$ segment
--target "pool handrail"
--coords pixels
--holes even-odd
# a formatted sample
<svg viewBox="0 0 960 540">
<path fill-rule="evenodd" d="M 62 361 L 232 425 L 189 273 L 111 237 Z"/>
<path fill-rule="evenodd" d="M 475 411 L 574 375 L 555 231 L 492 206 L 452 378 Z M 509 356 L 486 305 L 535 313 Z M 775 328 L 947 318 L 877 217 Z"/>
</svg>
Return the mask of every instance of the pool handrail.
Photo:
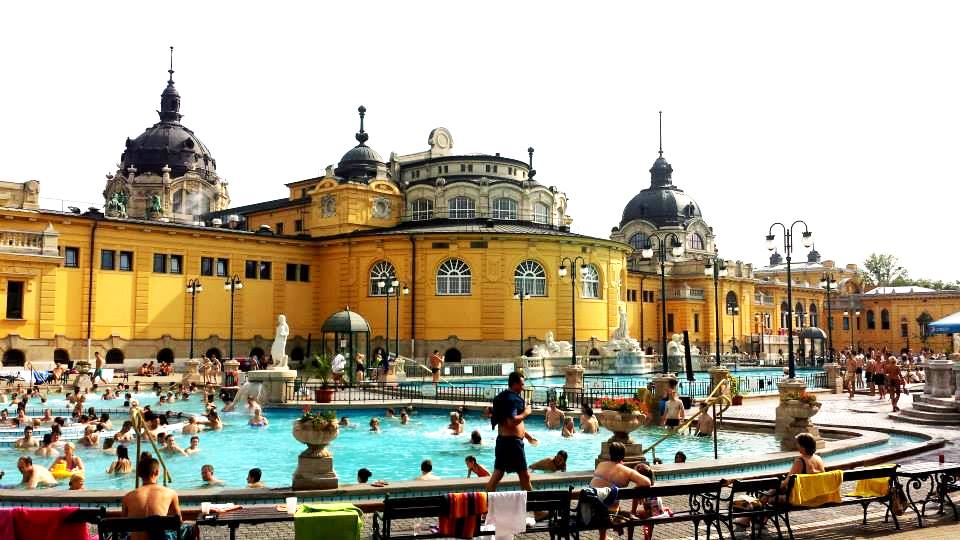
<svg viewBox="0 0 960 540">
<path fill-rule="evenodd" d="M 420 367 L 426 371 L 432 374 L 431 369 L 419 362 L 413 360 L 414 364 Z M 447 379 L 440 375 L 439 380 L 443 382 L 452 387 L 455 385 Z"/>
<path fill-rule="evenodd" d="M 729 379 L 725 378 L 719 382 L 708 396 L 703 400 L 709 405 L 716 405 L 718 402 L 721 406 L 719 417 L 732 405 L 731 398 L 723 391 L 729 384 Z M 674 429 L 670 430 L 651 445 L 641 450 L 641 454 L 645 454 L 648 452 L 653 452 L 652 456 L 655 458 L 655 448 L 664 441 L 688 428 L 703 412 L 699 410 L 694 414 L 681 425 Z M 717 427 L 715 423 L 713 435 L 715 439 Z"/>
<path fill-rule="evenodd" d="M 141 453 L 141 440 L 144 432 L 150 433 L 144 421 L 142 410 L 138 407 L 131 409 L 130 413 L 131 421 L 136 438 L 136 464 L 134 472 L 135 474 L 135 488 L 140 487 L 140 477 L 136 469 L 139 465 Z M 165 486 L 172 481 L 172 477 L 169 472 L 162 455 L 156 445 L 156 440 L 152 437 L 148 436 L 147 438 L 161 466 L 163 473 L 163 485 Z"/>
</svg>

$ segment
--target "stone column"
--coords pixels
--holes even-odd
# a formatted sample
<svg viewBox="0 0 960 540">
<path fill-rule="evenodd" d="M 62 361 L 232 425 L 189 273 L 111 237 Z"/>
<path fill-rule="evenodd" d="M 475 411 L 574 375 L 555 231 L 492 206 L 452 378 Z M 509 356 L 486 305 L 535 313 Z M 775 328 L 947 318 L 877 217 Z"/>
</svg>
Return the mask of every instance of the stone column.
<svg viewBox="0 0 960 540">
<path fill-rule="evenodd" d="M 823 367 L 826 373 L 826 380 L 827 386 L 833 394 L 838 394 L 843 392 L 843 379 L 840 375 L 840 364 L 833 362 L 825 363 Z"/>
<path fill-rule="evenodd" d="M 814 412 L 808 416 L 802 413 L 810 412 L 810 408 L 801 405 L 797 402 L 785 399 L 788 394 L 802 395 L 806 389 L 806 382 L 801 379 L 785 379 L 778 384 L 779 392 L 779 402 L 775 414 L 775 437 L 780 441 L 781 449 L 787 451 L 796 449 L 794 437 L 801 432 L 810 433 L 817 441 L 817 447 L 822 448 L 825 444 L 821 438 L 817 427 L 808 418 L 817 412 Z"/>
<path fill-rule="evenodd" d="M 580 364 L 567 366 L 564 370 L 565 376 L 564 393 L 564 397 L 567 403 L 576 403 L 583 391 L 584 369 Z"/>
<path fill-rule="evenodd" d="M 927 379 L 930 390 L 929 394 L 933 397 L 953 397 L 956 385 L 953 372 L 953 361 L 942 359 L 928 361 L 927 370 Z"/>
<path fill-rule="evenodd" d="M 229 387 L 235 387 L 239 386 L 239 361 L 231 359 L 232 360 L 227 360 L 222 363 L 224 380 L 222 382 L 222 386 Z M 234 380 L 230 381 L 227 380 L 231 372 Z M 232 384 L 228 384 L 229 381 Z"/>
<path fill-rule="evenodd" d="M 190 358 L 185 363 L 185 371 L 180 382 L 183 384 L 188 385 L 192 383 L 202 384 L 202 380 L 198 370 L 200 363 L 198 360 Z"/>
<path fill-rule="evenodd" d="M 950 357 L 956 361 L 954 361 L 953 370 L 955 382 L 955 394 L 954 396 L 955 400 L 960 401 L 960 353 L 953 353 Z"/>
<path fill-rule="evenodd" d="M 287 394 L 286 390 L 288 386 L 292 389 L 292 383 L 297 376 L 297 372 L 293 370 L 258 370 L 248 372 L 247 377 L 247 382 L 252 383 L 262 383 L 265 397 L 265 402 L 271 404 L 286 403 L 287 399 Z"/>
<path fill-rule="evenodd" d="M 653 377 L 652 381 L 654 385 L 654 405 L 651 411 L 652 421 L 656 425 L 660 420 L 660 413 L 659 411 L 660 401 L 671 393 L 677 386 L 678 380 L 675 374 L 669 373 L 665 374 L 659 374 Z"/>
</svg>

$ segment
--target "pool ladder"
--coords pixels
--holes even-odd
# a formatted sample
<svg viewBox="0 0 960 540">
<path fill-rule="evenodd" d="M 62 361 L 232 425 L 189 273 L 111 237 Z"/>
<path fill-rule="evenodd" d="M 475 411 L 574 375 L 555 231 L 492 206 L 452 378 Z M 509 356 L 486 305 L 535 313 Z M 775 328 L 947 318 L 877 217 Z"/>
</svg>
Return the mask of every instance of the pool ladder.
<svg viewBox="0 0 960 540">
<path fill-rule="evenodd" d="M 713 409 L 714 427 L 712 436 L 713 440 L 715 459 L 718 457 L 717 452 L 717 435 L 718 427 L 717 418 L 722 416 L 725 411 L 730 407 L 732 403 L 728 394 L 724 391 L 730 384 L 729 379 L 724 379 L 718 383 L 704 401 Z M 670 430 L 651 445 L 642 449 L 641 454 L 651 453 L 652 459 L 656 459 L 655 449 L 659 444 L 685 430 L 702 414 L 703 410 L 699 410 L 677 428 Z M 721 406 L 718 417 L 717 408 L 718 403 Z"/>
</svg>

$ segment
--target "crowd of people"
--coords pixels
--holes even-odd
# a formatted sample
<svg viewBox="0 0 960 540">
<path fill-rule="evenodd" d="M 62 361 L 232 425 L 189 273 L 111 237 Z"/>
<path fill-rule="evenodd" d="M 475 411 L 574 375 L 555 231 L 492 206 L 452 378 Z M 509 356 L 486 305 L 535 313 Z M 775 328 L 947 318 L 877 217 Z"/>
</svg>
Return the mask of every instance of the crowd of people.
<svg viewBox="0 0 960 540">
<path fill-rule="evenodd" d="M 897 356 L 884 349 L 878 350 L 872 348 L 866 351 L 855 351 L 847 348 L 839 353 L 839 362 L 843 370 L 843 386 L 852 401 L 858 389 L 868 392 L 871 397 L 879 394 L 878 400 L 890 399 L 893 413 L 899 411 L 899 400 L 902 394 L 907 393 L 906 385 L 925 382 L 924 370 L 919 366 L 928 359 L 934 359 L 938 356 L 927 350 L 922 351 L 917 357 L 906 351 Z"/>
</svg>

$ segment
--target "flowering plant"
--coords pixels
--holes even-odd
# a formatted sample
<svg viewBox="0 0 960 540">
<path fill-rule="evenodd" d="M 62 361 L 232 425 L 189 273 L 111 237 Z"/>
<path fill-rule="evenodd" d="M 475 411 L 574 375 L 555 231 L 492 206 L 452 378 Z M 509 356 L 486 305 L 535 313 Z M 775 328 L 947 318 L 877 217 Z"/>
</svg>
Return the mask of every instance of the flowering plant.
<svg viewBox="0 0 960 540">
<path fill-rule="evenodd" d="M 606 398 L 598 401 L 597 405 L 602 410 L 616 411 L 622 413 L 631 413 L 641 411 L 643 407 L 643 403 L 635 398 Z"/>
<path fill-rule="evenodd" d="M 336 411 L 330 410 L 321 410 L 316 413 L 312 412 L 309 406 L 305 406 L 303 409 L 303 414 L 297 421 L 301 423 L 310 423 L 314 429 L 329 429 L 332 425 L 334 428 L 337 424 L 337 416 Z"/>
<path fill-rule="evenodd" d="M 815 395 L 805 391 L 801 393 L 793 392 L 784 394 L 781 398 L 781 401 L 797 400 L 808 406 L 817 406 L 819 403 Z"/>
</svg>

